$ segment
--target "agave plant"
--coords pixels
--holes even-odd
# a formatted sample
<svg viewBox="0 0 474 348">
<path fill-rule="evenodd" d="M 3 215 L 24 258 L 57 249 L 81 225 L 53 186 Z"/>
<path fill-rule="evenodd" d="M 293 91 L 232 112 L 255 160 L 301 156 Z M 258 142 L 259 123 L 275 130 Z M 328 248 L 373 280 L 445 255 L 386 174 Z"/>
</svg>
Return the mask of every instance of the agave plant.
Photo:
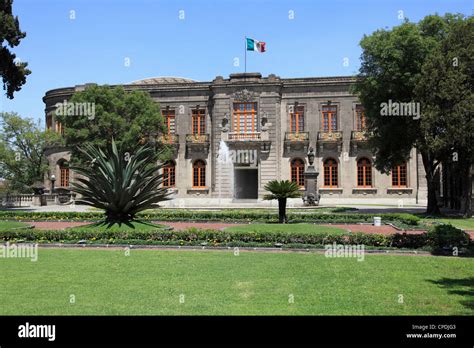
<svg viewBox="0 0 474 348">
<path fill-rule="evenodd" d="M 297 198 L 301 196 L 301 194 L 299 191 L 300 187 L 297 183 L 286 180 L 279 181 L 275 180 L 272 180 L 265 185 L 264 188 L 271 193 L 264 196 L 264 200 L 272 200 L 277 199 L 279 206 L 279 223 L 287 223 L 286 208 L 287 198 Z"/>
<path fill-rule="evenodd" d="M 139 147 L 133 155 L 118 150 L 115 141 L 113 140 L 105 152 L 95 146 L 87 144 L 79 150 L 88 158 L 89 165 L 71 167 L 79 176 L 73 184 L 71 189 L 82 196 L 76 203 L 88 205 L 105 210 L 106 222 L 111 223 L 120 223 L 134 220 L 137 213 L 146 209 L 153 208 L 156 203 L 169 199 L 169 194 L 166 188 L 161 187 L 163 180 L 163 175 L 158 173 L 162 166 L 157 163 L 157 155 L 154 149 L 147 145 Z"/>
</svg>

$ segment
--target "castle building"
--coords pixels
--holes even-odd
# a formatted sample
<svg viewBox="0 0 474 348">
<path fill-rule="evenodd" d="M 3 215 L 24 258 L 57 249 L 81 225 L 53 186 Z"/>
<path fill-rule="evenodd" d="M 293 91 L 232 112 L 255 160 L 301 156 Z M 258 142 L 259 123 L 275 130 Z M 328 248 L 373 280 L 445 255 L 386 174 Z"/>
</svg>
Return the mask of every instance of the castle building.
<svg viewBox="0 0 474 348">
<path fill-rule="evenodd" d="M 203 198 L 233 201 L 256 201 L 265 195 L 264 185 L 272 179 L 288 179 L 298 183 L 303 188 L 308 149 L 313 148 L 316 155 L 314 165 L 319 173 L 318 184 L 322 204 L 338 202 L 389 202 L 406 205 L 425 202 L 427 193 L 425 175 L 421 160 L 413 148 L 409 161 L 393 169 L 389 175 L 377 171 L 373 165 L 374 159 L 364 135 L 365 119 L 364 110 L 351 90 L 356 77 L 281 78 L 273 74 L 263 78 L 260 73 L 230 74 L 228 79 L 219 76 L 210 82 L 197 82 L 189 79 L 170 77 L 150 78 L 123 85 L 126 90 L 142 90 L 148 92 L 160 105 L 168 132 L 162 136 L 162 141 L 174 147 L 173 157 L 164 168 L 167 174 L 166 186 L 173 190 L 177 199 Z M 70 154 L 66 148 L 50 148 L 47 153 L 50 170 L 45 186 L 50 187 L 50 177 L 55 174 L 57 187 L 67 188 L 75 176 L 68 168 Z M 63 102 L 88 85 L 49 90 L 44 97 L 47 127 L 62 132 L 62 126 L 54 117 L 55 104 Z"/>
</svg>

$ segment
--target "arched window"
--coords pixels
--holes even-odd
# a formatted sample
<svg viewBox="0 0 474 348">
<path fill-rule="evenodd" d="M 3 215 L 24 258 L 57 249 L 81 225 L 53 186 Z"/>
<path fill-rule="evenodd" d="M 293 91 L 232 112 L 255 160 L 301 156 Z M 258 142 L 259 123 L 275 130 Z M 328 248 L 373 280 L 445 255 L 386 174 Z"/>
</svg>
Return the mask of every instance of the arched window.
<svg viewBox="0 0 474 348">
<path fill-rule="evenodd" d="M 172 188 L 170 187 L 175 187 L 175 163 L 172 161 L 167 161 L 163 167 L 163 176 L 164 174 L 163 183 L 163 187 L 167 187 Z"/>
<path fill-rule="evenodd" d="M 294 159 L 291 163 L 291 181 L 296 183 L 300 186 L 304 186 L 304 170 L 305 166 L 303 161 L 300 159 Z"/>
<path fill-rule="evenodd" d="M 60 182 L 60 187 L 69 187 L 69 176 L 70 178 L 69 164 L 67 161 L 63 160 L 62 160 L 58 162 L 59 166 L 60 176 L 59 184 Z"/>
<path fill-rule="evenodd" d="M 204 187 L 206 186 L 205 181 L 206 183 L 205 177 L 206 167 L 205 163 L 201 160 L 198 160 L 194 162 L 193 167 L 193 187 L 200 188 Z"/>
<path fill-rule="evenodd" d="M 408 164 L 404 163 L 402 164 L 392 168 L 392 186 L 395 187 L 407 187 L 407 165 Z"/>
<path fill-rule="evenodd" d="M 371 162 L 368 158 L 362 158 L 357 161 L 357 186 L 360 187 L 372 187 L 372 171 Z"/>
<path fill-rule="evenodd" d="M 327 187 L 338 187 L 338 163 L 333 159 L 326 159 L 323 164 L 324 170 L 324 186 Z"/>
</svg>

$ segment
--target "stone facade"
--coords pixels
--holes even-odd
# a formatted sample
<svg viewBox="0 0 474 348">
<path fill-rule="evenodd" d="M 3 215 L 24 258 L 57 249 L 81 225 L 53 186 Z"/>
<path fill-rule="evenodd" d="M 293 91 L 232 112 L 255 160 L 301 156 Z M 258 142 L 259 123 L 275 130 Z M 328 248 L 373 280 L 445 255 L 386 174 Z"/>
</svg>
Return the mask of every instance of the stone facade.
<svg viewBox="0 0 474 348">
<path fill-rule="evenodd" d="M 231 74 L 228 79 L 218 76 L 211 82 L 199 82 L 177 78 L 161 78 L 147 79 L 124 85 L 125 90 L 146 90 L 160 105 L 162 110 L 174 110 L 175 120 L 174 132 L 163 139 L 175 145 L 175 179 L 174 190 L 177 198 L 215 198 L 231 200 L 261 199 L 264 194 L 264 184 L 273 179 L 297 179 L 292 164 L 299 161 L 308 167 L 306 155 L 310 146 L 314 148 L 316 155 L 314 166 L 319 173 L 318 185 L 321 195 L 321 202 L 338 198 L 352 199 L 359 202 L 372 197 L 398 201 L 403 200 L 403 205 L 426 201 L 426 184 L 422 163 L 417 157 L 414 148 L 406 167 L 406 178 L 403 185 L 392 185 L 392 176 L 380 173 L 374 167 L 358 168 L 358 160 L 366 159 L 371 164 L 374 158 L 367 146 L 363 132 L 358 130 L 358 100 L 350 91 L 355 77 L 293 78 L 280 78 L 274 74 L 264 77 L 257 73 L 242 74 Z M 48 91 L 43 99 L 46 105 L 47 125 L 55 128 L 54 105 L 68 99 L 74 92 L 83 89 L 86 85 Z M 50 187 L 49 178 L 52 173 L 59 179 L 61 175 L 59 167 L 63 160 L 69 160 L 69 152 L 65 149 L 56 148 L 49 151 L 50 172 L 44 186 Z M 193 124 L 193 110 L 203 110 L 205 126 L 196 136 L 196 123 Z M 324 166 L 329 158 L 337 169 L 331 173 L 337 178 L 330 182 L 325 178 L 331 169 L 325 171 Z M 197 183 L 196 160 L 205 165 L 205 174 L 201 182 Z M 328 110 L 333 110 L 331 116 L 322 113 Z M 70 172 L 70 180 L 74 180 L 74 175 Z"/>
</svg>

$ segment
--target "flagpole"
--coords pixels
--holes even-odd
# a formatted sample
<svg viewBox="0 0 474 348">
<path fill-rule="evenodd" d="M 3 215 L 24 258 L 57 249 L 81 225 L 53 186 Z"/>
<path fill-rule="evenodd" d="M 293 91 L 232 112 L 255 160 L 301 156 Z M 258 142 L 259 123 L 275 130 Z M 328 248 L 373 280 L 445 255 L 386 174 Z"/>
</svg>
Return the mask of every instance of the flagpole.
<svg viewBox="0 0 474 348">
<path fill-rule="evenodd" d="M 244 42 L 245 58 L 245 68 L 244 73 L 246 73 L 247 61 L 247 39 L 248 38 L 244 37 Z"/>
</svg>

